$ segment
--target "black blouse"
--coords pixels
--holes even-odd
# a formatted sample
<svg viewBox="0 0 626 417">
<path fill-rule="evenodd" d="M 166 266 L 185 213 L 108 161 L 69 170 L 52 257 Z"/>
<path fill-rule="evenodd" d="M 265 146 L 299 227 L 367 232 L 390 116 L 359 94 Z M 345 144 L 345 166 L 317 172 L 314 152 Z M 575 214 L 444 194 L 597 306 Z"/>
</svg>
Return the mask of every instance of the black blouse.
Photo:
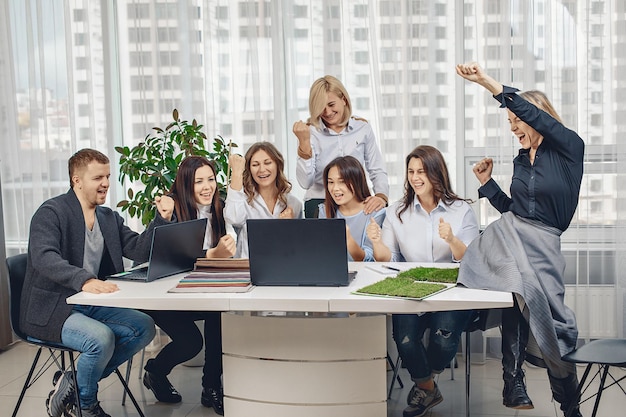
<svg viewBox="0 0 626 417">
<path fill-rule="evenodd" d="M 534 164 L 530 164 L 529 149 L 520 149 L 518 156 L 513 160 L 514 170 L 510 191 L 511 199 L 504 193 L 493 179 L 479 188 L 479 196 L 488 198 L 491 204 L 501 213 L 511 211 L 521 217 L 537 220 L 549 226 L 555 227 L 563 231 L 567 229 L 576 210 L 583 173 L 584 143 L 577 133 L 567 128 L 550 115 L 516 94 L 517 89 L 505 86 L 502 94 L 494 97 L 501 103 L 501 107 L 507 107 L 520 119 L 536 130 L 544 137 L 536 152 Z"/>
</svg>

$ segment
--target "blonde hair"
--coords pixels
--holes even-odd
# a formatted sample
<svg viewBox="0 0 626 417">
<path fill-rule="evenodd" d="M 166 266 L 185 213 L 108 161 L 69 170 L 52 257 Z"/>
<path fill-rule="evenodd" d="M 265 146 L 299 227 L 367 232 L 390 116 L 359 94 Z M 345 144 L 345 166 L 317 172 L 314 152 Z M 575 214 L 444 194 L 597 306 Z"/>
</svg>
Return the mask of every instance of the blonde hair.
<svg viewBox="0 0 626 417">
<path fill-rule="evenodd" d="M 337 78 L 327 75 L 316 80 L 311 86 L 309 100 L 309 110 L 310 114 L 309 123 L 319 130 L 320 128 L 320 118 L 323 113 L 328 101 L 328 93 L 332 92 L 344 101 L 346 108 L 344 111 L 343 118 L 340 123 L 340 126 L 345 126 L 352 115 L 352 110 L 350 98 L 347 91 L 341 82 Z"/>
<path fill-rule="evenodd" d="M 536 90 L 530 90 L 518 94 L 527 101 L 533 104 L 540 109 L 545 111 L 562 124 L 564 123 L 561 118 L 547 97 L 543 92 Z"/>
</svg>

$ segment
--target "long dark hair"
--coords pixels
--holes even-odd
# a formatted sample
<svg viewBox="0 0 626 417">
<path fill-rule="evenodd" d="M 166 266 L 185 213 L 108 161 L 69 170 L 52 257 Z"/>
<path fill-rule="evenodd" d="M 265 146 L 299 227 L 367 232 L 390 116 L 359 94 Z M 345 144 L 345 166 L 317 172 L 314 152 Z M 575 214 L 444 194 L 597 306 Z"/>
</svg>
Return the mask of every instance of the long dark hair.
<svg viewBox="0 0 626 417">
<path fill-rule="evenodd" d="M 195 172 L 200 168 L 208 165 L 217 177 L 217 169 L 215 163 L 202 156 L 188 156 L 181 162 L 170 192 L 170 196 L 175 200 L 175 211 L 178 221 L 187 221 L 197 218 L 198 205 L 195 199 L 194 194 Z M 216 183 L 216 188 L 213 196 L 213 200 L 211 206 L 211 237 L 212 247 L 216 246 L 220 238 L 226 234 L 226 229 L 223 214 L 223 204 L 219 196 L 219 191 Z"/>
<path fill-rule="evenodd" d="M 446 163 L 440 151 L 434 147 L 427 145 L 420 145 L 410 152 L 405 159 L 405 187 L 403 200 L 396 214 L 402 223 L 401 214 L 408 209 L 413 202 L 415 197 L 415 193 L 408 179 L 408 170 L 409 162 L 414 158 L 421 159 L 425 173 L 432 185 L 435 202 L 442 201 L 448 206 L 455 201 L 465 201 L 471 204 L 472 200 L 459 197 L 452 189 Z"/>
<path fill-rule="evenodd" d="M 253 180 L 250 170 L 252 156 L 261 150 L 265 151 L 277 166 L 277 173 L 275 183 L 278 195 L 277 196 L 280 201 L 287 205 L 287 195 L 291 190 L 292 186 L 285 175 L 284 170 L 285 165 L 283 156 L 273 144 L 266 141 L 253 143 L 245 155 L 245 167 L 242 178 L 244 191 L 247 196 L 247 202 L 250 204 L 258 190 L 258 184 Z"/>
<path fill-rule="evenodd" d="M 323 177 L 325 192 L 325 209 L 327 218 L 335 218 L 338 208 L 338 206 L 332 197 L 328 189 L 328 174 L 331 168 L 336 167 L 341 177 L 359 202 L 363 202 L 367 197 L 371 196 L 364 170 L 360 162 L 352 156 L 338 157 L 331 161 L 325 168 L 323 173 Z"/>
</svg>

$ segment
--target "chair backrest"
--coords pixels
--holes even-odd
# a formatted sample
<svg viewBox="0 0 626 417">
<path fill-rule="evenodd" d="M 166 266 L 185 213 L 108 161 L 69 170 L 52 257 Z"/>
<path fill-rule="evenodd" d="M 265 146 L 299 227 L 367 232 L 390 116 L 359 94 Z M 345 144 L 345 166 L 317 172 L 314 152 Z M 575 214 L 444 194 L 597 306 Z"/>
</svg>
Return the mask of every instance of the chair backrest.
<svg viewBox="0 0 626 417">
<path fill-rule="evenodd" d="M 20 317 L 20 307 L 22 291 L 26 273 L 27 259 L 27 254 L 25 253 L 9 257 L 5 260 L 8 268 L 9 278 L 10 308 L 11 323 L 13 331 L 17 336 L 24 340 L 28 337 L 19 329 Z"/>
</svg>

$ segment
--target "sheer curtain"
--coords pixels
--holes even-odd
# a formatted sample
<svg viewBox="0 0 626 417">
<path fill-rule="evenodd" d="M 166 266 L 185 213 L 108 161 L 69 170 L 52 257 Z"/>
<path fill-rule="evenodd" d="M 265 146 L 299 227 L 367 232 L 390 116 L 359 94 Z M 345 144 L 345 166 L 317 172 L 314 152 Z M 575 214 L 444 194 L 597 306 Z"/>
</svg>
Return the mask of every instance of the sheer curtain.
<svg viewBox="0 0 626 417">
<path fill-rule="evenodd" d="M 185 120 L 197 119 L 209 138 L 218 134 L 239 144 L 241 153 L 254 141 L 267 140 L 276 144 L 285 157 L 296 195 L 304 195 L 295 180 L 296 140 L 290 129 L 295 121 L 308 118 L 308 92 L 312 81 L 328 73 L 342 79 L 350 94 L 355 115 L 368 119 L 377 135 L 389 171 L 392 201 L 402 196 L 405 154 L 420 143 L 438 146 L 447 160 L 457 193 L 476 200 L 478 184 L 471 171 L 472 163 L 486 155 L 496 159 L 495 175 L 502 188 L 508 190 L 517 143 L 511 139 L 505 115 L 489 95 L 454 75 L 454 64 L 475 59 L 502 82 L 524 89 L 544 89 L 569 127 L 577 131 L 587 144 L 585 173 L 578 211 L 570 228 L 562 237 L 567 260 L 568 302 L 577 312 L 582 338 L 623 336 L 626 278 L 618 273 L 625 265 L 625 207 L 626 143 L 617 136 L 626 130 L 626 11 L 622 1 L 528 0 L 387 0 L 300 0 L 284 1 L 170 0 L 67 1 L 13 0 L 1 3 L 0 28 L 0 121 L 2 128 L 1 182 L 7 253 L 25 250 L 30 216 L 43 200 L 67 190 L 66 160 L 75 150 L 88 146 L 105 151 L 111 158 L 114 181 L 117 170 L 116 144 L 135 145 L 156 127 L 169 124 L 174 107 Z M 484 200 L 473 204 L 483 227 L 499 215 Z M 124 189 L 117 182 L 110 193 L 109 204 L 114 207 Z"/>
<path fill-rule="evenodd" d="M 94 8 L 94 2 L 2 1 L 3 16 L 2 30 L 8 41 L 1 44 L 2 55 L 10 63 L 2 73 L 3 94 L 0 98 L 6 125 L 2 139 L 2 193 L 5 222 L 4 223 L 7 252 L 11 254 L 24 249 L 27 243 L 30 217 L 42 201 L 68 190 L 67 160 L 78 148 L 91 147 L 106 151 L 112 147 L 107 109 L 110 108 L 105 89 L 102 18 L 100 6 Z"/>
</svg>

